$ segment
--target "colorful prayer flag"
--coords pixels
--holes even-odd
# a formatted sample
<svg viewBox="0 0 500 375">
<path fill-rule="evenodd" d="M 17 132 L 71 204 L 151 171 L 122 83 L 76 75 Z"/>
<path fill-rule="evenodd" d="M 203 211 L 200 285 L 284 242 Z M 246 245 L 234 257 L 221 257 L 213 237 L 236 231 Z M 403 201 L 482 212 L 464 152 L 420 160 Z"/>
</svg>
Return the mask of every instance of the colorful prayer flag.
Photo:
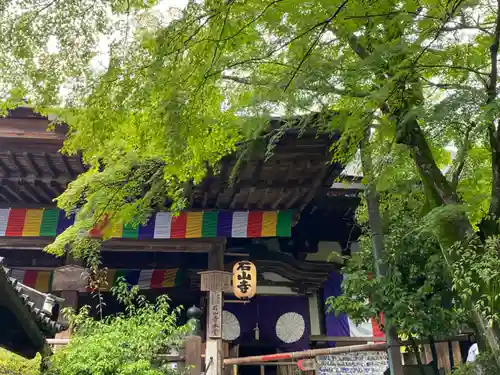
<svg viewBox="0 0 500 375">
<path fill-rule="evenodd" d="M 230 237 L 239 238 L 281 237 L 291 237 L 293 211 L 184 211 L 176 216 L 169 212 L 159 212 L 149 219 L 145 225 L 134 226 L 126 224 L 111 222 L 106 215 L 88 234 L 92 237 L 100 237 L 106 234 L 113 238 L 148 239 L 169 239 Z M 0 236 L 15 237 L 54 237 L 74 223 L 74 214 L 67 217 L 65 213 L 57 209 L 14 209 L 0 209 Z"/>
</svg>

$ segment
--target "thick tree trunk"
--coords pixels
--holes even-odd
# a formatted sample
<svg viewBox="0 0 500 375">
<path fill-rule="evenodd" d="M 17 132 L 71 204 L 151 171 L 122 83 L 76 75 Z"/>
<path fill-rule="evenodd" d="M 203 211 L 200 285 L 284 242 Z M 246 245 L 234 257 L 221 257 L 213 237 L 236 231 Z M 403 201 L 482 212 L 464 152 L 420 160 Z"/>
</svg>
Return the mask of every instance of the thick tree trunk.
<svg viewBox="0 0 500 375">
<path fill-rule="evenodd" d="M 490 107 L 494 105 L 497 95 L 498 67 L 498 53 L 500 41 L 500 0 L 497 0 L 497 10 L 495 34 L 490 49 L 491 71 L 488 84 L 486 89 L 487 95 L 487 110 L 493 112 L 489 117 L 488 129 L 491 152 L 492 183 L 491 198 L 488 216 L 483 222 L 481 228 L 486 237 L 499 234 L 499 228 L 497 220 L 500 216 L 500 132 L 495 123 L 496 116 L 496 110 Z"/>
<path fill-rule="evenodd" d="M 436 164 L 434 158 L 423 133 L 416 119 L 412 118 L 407 120 L 405 123 L 399 124 L 396 139 L 398 143 L 402 143 L 409 147 L 412 156 L 414 160 L 427 193 L 431 194 L 427 199 L 431 199 L 434 206 L 458 203 L 457 195 L 446 178 Z"/>
<path fill-rule="evenodd" d="M 432 208 L 444 205 L 454 205 L 459 203 L 456 191 L 456 186 L 451 185 L 436 164 L 430 148 L 423 132 L 415 117 L 399 121 L 396 137 L 397 142 L 408 146 L 424 186 L 427 199 Z M 461 242 L 475 235 L 473 228 L 466 214 L 462 213 L 442 225 L 440 229 L 439 238 L 445 260 L 453 262 L 446 250 L 457 241 Z M 492 196 L 490 212 L 495 212 L 500 218 L 500 131 L 496 130 L 492 120 L 490 127 L 490 140 L 492 147 L 492 165 L 493 175 Z M 482 315 L 473 305 L 477 301 L 471 301 L 470 305 L 471 311 L 471 318 L 478 329 L 478 334 L 481 339 L 494 354 L 500 366 L 500 350 L 499 337 Z M 493 42 L 490 49 L 491 54 L 492 70 L 488 87 L 488 103 L 493 103 L 496 98 L 497 72 L 497 59 L 500 37 L 500 0 L 497 0 L 497 11 L 496 28 Z M 354 34 L 347 37 L 347 41 L 353 51 L 362 60 L 369 58 L 371 54 Z M 398 108 L 390 108 L 390 103 L 384 102 L 379 105 L 383 113 L 395 115 L 401 119 L 406 118 L 402 115 L 410 108 L 404 108 L 405 102 Z M 345 37 L 336 29 L 330 26 L 330 30 L 340 37 Z M 498 234 L 498 226 L 495 221 L 495 229 Z M 390 73 L 386 72 L 382 75 Z"/>
<path fill-rule="evenodd" d="M 412 119 L 405 125 L 405 129 L 399 131 L 398 136 L 398 142 L 407 145 L 410 149 L 412 155 L 426 190 L 426 195 L 436 206 L 458 204 L 456 193 L 437 166 L 432 155 L 424 134 L 416 119 Z M 439 228 L 439 241 L 443 250 L 443 258 L 453 261 L 446 252 L 447 248 L 457 242 L 461 242 L 475 235 L 472 227 L 465 213 L 458 213 L 454 220 L 444 223 L 442 228 Z M 478 330 L 478 334 L 491 352 L 495 354 L 495 358 L 500 366 L 500 338 L 495 332 L 491 326 L 474 305 L 476 301 L 472 301 L 469 305 L 471 310 L 471 317 Z"/>
</svg>

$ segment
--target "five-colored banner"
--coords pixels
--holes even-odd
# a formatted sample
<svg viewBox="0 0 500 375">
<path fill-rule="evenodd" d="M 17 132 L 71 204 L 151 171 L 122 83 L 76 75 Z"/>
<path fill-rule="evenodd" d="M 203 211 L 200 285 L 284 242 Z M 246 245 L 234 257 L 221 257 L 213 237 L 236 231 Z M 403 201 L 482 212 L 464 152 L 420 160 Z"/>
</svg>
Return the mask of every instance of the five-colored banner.
<svg viewBox="0 0 500 375">
<path fill-rule="evenodd" d="M 291 237 L 293 211 L 184 211 L 176 216 L 168 212 L 161 212 L 154 214 L 145 225 L 136 226 L 126 225 L 114 225 L 111 229 L 111 236 L 115 238 L 144 239 L 163 239 L 202 238 L 228 237 L 239 238 L 282 237 Z M 0 237 L 54 237 L 61 233 L 74 222 L 74 215 L 67 216 L 63 211 L 56 209 L 11 209 L 0 209 Z M 106 230 L 102 227 L 97 233 Z"/>
<path fill-rule="evenodd" d="M 102 290 L 107 291 L 117 284 L 120 278 L 124 278 L 127 283 L 131 285 L 136 285 L 141 289 L 154 289 L 175 287 L 181 285 L 184 279 L 183 273 L 178 269 L 155 269 L 133 270 L 121 270 L 109 269 L 106 274 L 106 283 Z M 54 277 L 56 277 L 54 271 L 26 270 L 18 269 L 10 269 L 9 276 L 17 280 L 27 286 L 45 293 L 53 291 L 52 286 L 54 283 Z"/>
</svg>

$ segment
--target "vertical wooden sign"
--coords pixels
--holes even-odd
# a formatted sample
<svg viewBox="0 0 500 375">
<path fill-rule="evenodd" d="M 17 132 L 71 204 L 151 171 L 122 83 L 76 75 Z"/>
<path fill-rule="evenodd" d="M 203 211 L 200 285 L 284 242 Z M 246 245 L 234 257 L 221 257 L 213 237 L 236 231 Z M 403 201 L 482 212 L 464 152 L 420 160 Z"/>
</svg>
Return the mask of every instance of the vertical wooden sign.
<svg viewBox="0 0 500 375">
<path fill-rule="evenodd" d="M 222 338 L 222 303 L 223 303 L 221 291 L 209 291 L 208 322 L 208 338 L 218 339 Z"/>
</svg>

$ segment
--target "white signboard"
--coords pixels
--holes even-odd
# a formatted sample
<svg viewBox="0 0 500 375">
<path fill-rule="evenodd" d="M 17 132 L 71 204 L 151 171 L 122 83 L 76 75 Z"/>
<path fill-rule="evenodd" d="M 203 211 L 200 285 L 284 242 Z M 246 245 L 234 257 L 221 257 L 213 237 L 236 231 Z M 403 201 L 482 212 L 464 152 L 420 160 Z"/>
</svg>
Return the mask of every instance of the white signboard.
<svg viewBox="0 0 500 375">
<path fill-rule="evenodd" d="M 382 351 L 370 351 L 368 352 L 354 352 L 350 353 L 320 356 L 316 358 L 317 362 L 318 375 L 373 375 L 383 375 L 388 368 L 388 360 L 387 353 Z"/>
<path fill-rule="evenodd" d="M 208 338 L 222 338 L 222 292 L 218 291 L 210 291 L 208 305 L 209 305 L 208 312 Z"/>
</svg>

